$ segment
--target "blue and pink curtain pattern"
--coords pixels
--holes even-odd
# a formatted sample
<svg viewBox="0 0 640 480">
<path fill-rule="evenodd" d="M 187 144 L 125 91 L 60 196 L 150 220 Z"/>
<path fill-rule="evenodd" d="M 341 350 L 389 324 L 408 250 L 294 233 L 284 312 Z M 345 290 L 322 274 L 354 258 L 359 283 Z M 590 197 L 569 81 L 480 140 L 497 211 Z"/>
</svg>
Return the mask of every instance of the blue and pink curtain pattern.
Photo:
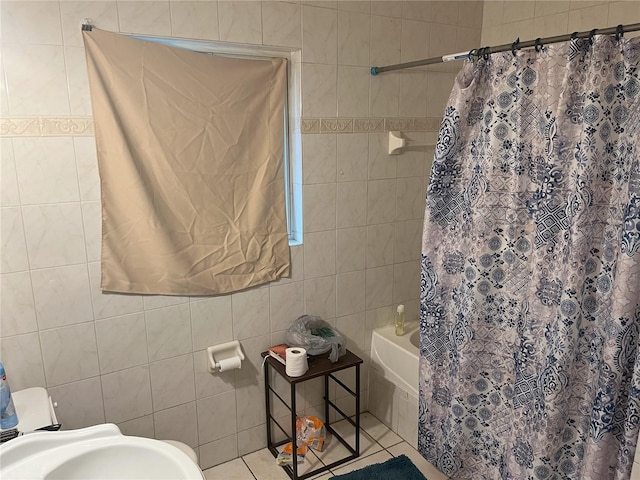
<svg viewBox="0 0 640 480">
<path fill-rule="evenodd" d="M 501 54 L 466 65 L 457 77 L 441 126 L 427 197 L 422 254 L 419 451 L 434 465 L 457 480 L 505 479 L 522 480 L 570 479 L 597 480 L 629 478 L 640 425 L 640 365 L 638 361 L 640 317 L 640 38 L 629 40 L 598 36 L 535 50 Z"/>
</svg>

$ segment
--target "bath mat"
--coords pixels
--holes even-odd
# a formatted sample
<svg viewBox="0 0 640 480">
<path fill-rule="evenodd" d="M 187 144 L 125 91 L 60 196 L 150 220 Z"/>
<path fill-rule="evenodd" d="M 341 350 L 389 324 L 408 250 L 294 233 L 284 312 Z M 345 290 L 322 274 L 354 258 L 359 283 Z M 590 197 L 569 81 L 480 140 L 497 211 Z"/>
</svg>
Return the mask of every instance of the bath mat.
<svg viewBox="0 0 640 480">
<path fill-rule="evenodd" d="M 334 476 L 331 480 L 427 480 L 405 454 L 398 457 L 392 458 L 382 463 L 370 465 L 361 469 L 353 471 L 343 475 Z"/>
</svg>

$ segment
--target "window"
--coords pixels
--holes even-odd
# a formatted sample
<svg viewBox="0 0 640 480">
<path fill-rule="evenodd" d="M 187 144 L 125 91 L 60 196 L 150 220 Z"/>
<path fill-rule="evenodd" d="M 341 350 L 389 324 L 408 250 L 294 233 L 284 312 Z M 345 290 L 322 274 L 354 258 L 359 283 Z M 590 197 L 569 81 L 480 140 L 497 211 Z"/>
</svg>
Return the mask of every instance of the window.
<svg viewBox="0 0 640 480">
<path fill-rule="evenodd" d="M 301 165 L 302 151 L 300 134 L 301 100 L 301 54 L 300 50 L 282 47 L 226 43 L 222 42 L 189 40 L 174 38 L 155 37 L 136 35 L 132 37 L 148 41 L 152 41 L 175 47 L 182 48 L 207 54 L 221 55 L 262 60 L 268 60 L 272 58 L 287 58 L 288 86 L 285 117 L 285 135 L 283 139 L 285 156 L 285 179 L 287 220 L 289 236 L 289 246 L 302 244 L 302 170 Z"/>
</svg>

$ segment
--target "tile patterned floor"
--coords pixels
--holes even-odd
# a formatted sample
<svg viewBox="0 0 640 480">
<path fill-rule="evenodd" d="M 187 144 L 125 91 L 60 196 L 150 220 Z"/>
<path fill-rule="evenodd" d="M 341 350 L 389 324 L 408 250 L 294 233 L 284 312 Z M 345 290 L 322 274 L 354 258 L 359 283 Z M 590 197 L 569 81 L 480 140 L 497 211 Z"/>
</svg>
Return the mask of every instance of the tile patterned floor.
<svg viewBox="0 0 640 480">
<path fill-rule="evenodd" d="M 391 458 L 405 453 L 428 480 L 448 480 L 447 476 L 439 471 L 429 463 L 410 445 L 388 428 L 374 416 L 367 412 L 362 414 L 361 419 L 360 457 L 348 463 L 342 465 L 329 472 L 324 472 L 312 478 L 316 480 L 324 480 L 376 463 L 383 462 Z M 288 476 L 282 468 L 276 465 L 273 455 L 266 448 L 209 469 L 204 472 L 206 480 L 289 480 Z M 304 463 L 300 465 L 299 474 L 314 469 L 321 463 L 327 464 L 346 455 L 346 449 L 337 441 L 330 441 L 323 452 L 314 452 L 310 450 Z M 331 425 L 353 446 L 354 433 L 351 426 L 345 420 Z"/>
</svg>

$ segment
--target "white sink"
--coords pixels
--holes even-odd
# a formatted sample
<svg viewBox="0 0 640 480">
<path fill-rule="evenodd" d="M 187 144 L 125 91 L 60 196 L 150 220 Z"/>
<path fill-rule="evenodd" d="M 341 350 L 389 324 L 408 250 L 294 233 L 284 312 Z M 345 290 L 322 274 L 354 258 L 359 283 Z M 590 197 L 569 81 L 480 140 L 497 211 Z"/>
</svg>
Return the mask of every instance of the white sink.
<svg viewBox="0 0 640 480">
<path fill-rule="evenodd" d="M 158 440 L 122 435 L 117 426 L 112 424 L 104 424 L 82 429 L 56 432 L 38 432 L 25 435 L 9 441 L 0 446 L 0 477 L 4 480 L 32 479 L 51 480 L 96 480 L 100 479 L 119 480 L 149 479 L 160 480 L 203 480 L 204 476 L 198 466 L 184 453 L 178 448 Z"/>
</svg>

